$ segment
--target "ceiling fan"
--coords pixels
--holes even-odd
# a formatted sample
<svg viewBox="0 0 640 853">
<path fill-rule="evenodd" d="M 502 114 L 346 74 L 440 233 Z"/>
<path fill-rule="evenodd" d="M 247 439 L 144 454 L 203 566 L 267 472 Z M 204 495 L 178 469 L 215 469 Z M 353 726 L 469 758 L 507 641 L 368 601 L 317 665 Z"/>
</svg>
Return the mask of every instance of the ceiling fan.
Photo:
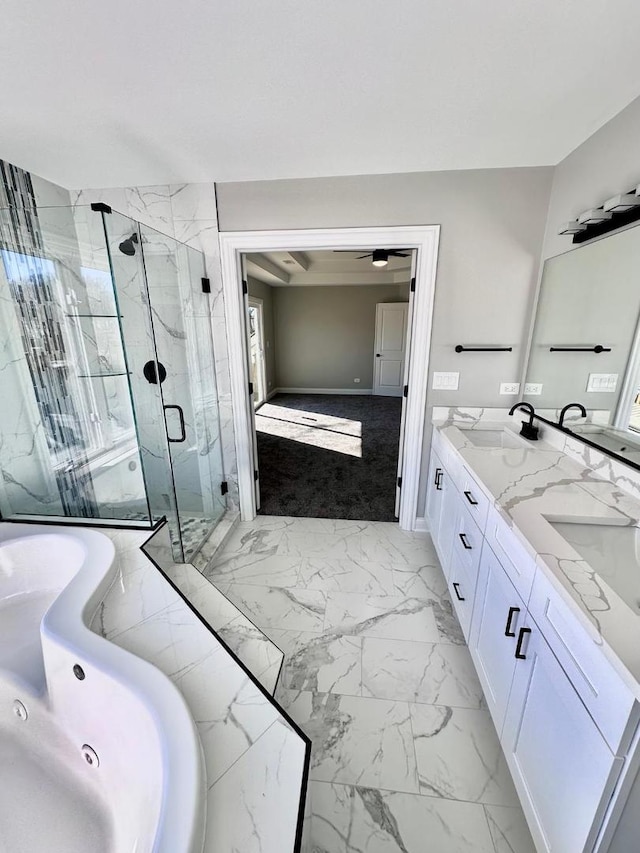
<svg viewBox="0 0 640 853">
<path fill-rule="evenodd" d="M 409 257 L 409 253 L 397 250 L 389 250 L 377 249 L 358 257 L 357 259 L 363 259 L 368 257 L 372 257 L 372 265 L 379 267 L 383 267 L 387 265 L 389 257 Z M 335 252 L 347 252 L 352 253 L 351 250 L 332 250 Z"/>
</svg>

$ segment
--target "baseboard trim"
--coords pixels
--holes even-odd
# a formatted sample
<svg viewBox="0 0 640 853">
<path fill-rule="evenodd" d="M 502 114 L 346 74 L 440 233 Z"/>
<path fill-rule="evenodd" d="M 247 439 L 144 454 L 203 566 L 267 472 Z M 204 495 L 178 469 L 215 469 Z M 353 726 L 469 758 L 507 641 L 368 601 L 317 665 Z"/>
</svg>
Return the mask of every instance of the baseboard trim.
<svg viewBox="0 0 640 853">
<path fill-rule="evenodd" d="M 291 387 L 282 387 L 277 389 L 274 393 L 295 394 L 325 394 L 348 395 L 372 395 L 374 389 L 370 388 L 365 389 L 325 388 L 313 388 Z"/>
<path fill-rule="evenodd" d="M 426 517 L 416 517 L 413 528 L 414 532 L 429 532 L 429 528 L 428 523 Z"/>
<path fill-rule="evenodd" d="M 276 388 L 275 388 L 267 394 L 267 395 L 264 402 L 268 402 L 272 397 L 279 393 L 280 389 Z"/>
</svg>

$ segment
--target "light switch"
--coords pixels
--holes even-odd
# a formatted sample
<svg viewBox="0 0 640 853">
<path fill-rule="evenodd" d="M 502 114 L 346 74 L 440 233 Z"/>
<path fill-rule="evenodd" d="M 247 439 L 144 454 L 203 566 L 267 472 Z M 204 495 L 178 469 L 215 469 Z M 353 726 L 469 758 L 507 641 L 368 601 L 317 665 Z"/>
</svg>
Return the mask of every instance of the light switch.
<svg viewBox="0 0 640 853">
<path fill-rule="evenodd" d="M 590 373 L 587 386 L 587 392 L 606 393 L 612 393 L 616 391 L 618 378 L 618 374 L 602 374 Z"/>
<path fill-rule="evenodd" d="M 435 390 L 446 390 L 451 391 L 458 390 L 459 382 L 459 372 L 434 372 L 433 376 L 432 389 Z"/>
<path fill-rule="evenodd" d="M 543 384 L 541 383 L 526 383 L 524 387 L 524 395 L 542 395 Z"/>
<path fill-rule="evenodd" d="M 511 382 L 505 382 L 500 384 L 500 395 L 515 395 L 519 394 L 520 388 L 520 384 Z"/>
</svg>

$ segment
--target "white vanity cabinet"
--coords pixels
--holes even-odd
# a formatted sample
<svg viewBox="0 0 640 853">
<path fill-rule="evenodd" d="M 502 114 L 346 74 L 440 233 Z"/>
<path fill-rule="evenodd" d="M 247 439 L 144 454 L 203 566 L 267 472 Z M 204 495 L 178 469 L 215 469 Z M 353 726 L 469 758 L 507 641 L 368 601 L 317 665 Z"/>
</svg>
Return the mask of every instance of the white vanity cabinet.
<svg viewBox="0 0 640 853">
<path fill-rule="evenodd" d="M 521 628 L 529 626 L 526 607 L 489 545 L 485 541 L 479 572 L 469 647 L 498 735 L 502 730 L 517 660 L 515 654 Z"/>
<path fill-rule="evenodd" d="M 579 853 L 591 851 L 624 760 L 613 755 L 578 694 L 536 625 L 532 623 L 531 629 L 520 649 L 521 659 L 517 659 L 501 741 L 537 850 L 552 853 Z"/>
<path fill-rule="evenodd" d="M 640 754 L 638 744 L 639 706 L 634 694 L 535 561 L 534 553 L 516 534 L 473 477 L 462 457 L 439 435 L 432 457 L 432 485 L 438 468 L 439 511 L 429 518 L 451 595 L 536 846 L 540 853 L 635 853 L 640 850 L 640 819 L 634 824 L 632 814 L 640 811 Z M 625 848 L 631 825 L 639 828 L 632 847 Z M 621 831 L 616 835 L 616 821 L 622 814 Z"/>
</svg>

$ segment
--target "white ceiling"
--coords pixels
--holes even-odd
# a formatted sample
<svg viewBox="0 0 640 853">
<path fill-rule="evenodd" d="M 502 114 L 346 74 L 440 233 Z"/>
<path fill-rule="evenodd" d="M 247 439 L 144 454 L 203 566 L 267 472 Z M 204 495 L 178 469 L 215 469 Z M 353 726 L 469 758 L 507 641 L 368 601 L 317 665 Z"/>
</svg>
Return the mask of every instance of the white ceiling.
<svg viewBox="0 0 640 853">
<path fill-rule="evenodd" d="M 367 285 L 406 284 L 410 278 L 411 258 L 390 257 L 386 266 L 382 268 L 373 266 L 371 259 L 361 257 L 367 250 L 350 252 L 319 250 L 303 252 L 269 252 L 246 255 L 246 267 L 248 274 L 272 286 L 356 286 Z"/>
<path fill-rule="evenodd" d="M 0 37 L 0 156 L 71 188 L 492 167 L 555 164 L 640 93 L 640 66 L 636 59 L 640 20 L 639 0 L 275 0 L 48 0 L 23 0 L 2 5 Z"/>
</svg>

